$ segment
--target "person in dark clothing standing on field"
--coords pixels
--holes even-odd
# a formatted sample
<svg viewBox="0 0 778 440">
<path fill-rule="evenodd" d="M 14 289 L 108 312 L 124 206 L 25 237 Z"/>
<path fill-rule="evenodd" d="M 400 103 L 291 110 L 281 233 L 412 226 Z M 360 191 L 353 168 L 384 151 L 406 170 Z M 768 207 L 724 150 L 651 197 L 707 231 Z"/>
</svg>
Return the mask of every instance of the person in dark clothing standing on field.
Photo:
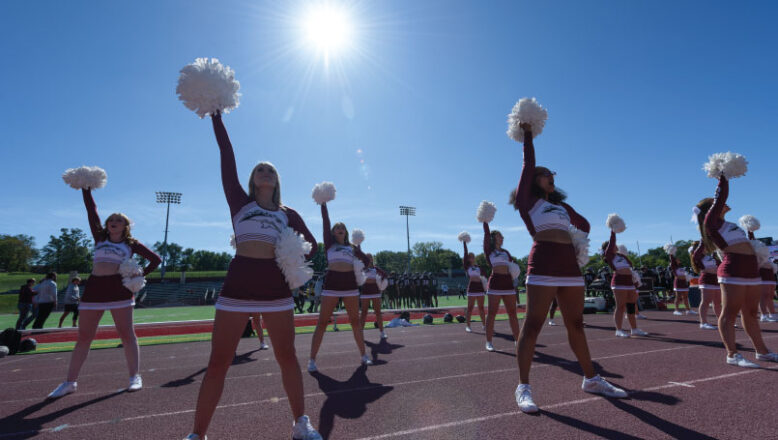
<svg viewBox="0 0 778 440">
<path fill-rule="evenodd" d="M 15 330 L 21 330 L 25 329 L 27 325 L 35 319 L 35 315 L 32 313 L 33 307 L 32 299 L 34 294 L 32 288 L 35 284 L 36 280 L 31 278 L 27 280 L 26 284 L 20 287 L 18 302 L 19 317 L 16 323 Z"/>
<path fill-rule="evenodd" d="M 50 313 L 57 307 L 57 287 L 56 282 L 57 274 L 54 272 L 49 272 L 43 281 L 32 289 L 35 294 L 34 300 L 38 308 L 38 314 L 33 325 L 33 329 L 42 329 Z"/>
</svg>

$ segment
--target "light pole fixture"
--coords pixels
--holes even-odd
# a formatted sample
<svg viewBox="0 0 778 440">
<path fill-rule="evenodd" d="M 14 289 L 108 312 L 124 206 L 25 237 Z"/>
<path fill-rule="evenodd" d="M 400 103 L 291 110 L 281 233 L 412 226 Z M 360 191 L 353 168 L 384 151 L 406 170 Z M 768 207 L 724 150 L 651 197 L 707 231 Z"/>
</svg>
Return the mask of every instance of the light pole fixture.
<svg viewBox="0 0 778 440">
<path fill-rule="evenodd" d="M 416 216 L 416 208 L 407 206 L 400 206 L 400 214 L 406 216 L 406 225 L 407 247 L 408 251 L 407 252 L 408 256 L 407 265 L 407 272 L 410 273 L 411 269 L 411 256 L 409 234 L 409 216 Z"/>
<path fill-rule="evenodd" d="M 156 203 L 163 203 L 167 204 L 165 231 L 163 246 L 162 264 L 160 272 L 161 272 L 161 278 L 164 279 L 167 259 L 167 242 L 169 218 L 169 212 L 170 204 L 180 204 L 182 193 L 172 192 L 156 191 Z"/>
</svg>

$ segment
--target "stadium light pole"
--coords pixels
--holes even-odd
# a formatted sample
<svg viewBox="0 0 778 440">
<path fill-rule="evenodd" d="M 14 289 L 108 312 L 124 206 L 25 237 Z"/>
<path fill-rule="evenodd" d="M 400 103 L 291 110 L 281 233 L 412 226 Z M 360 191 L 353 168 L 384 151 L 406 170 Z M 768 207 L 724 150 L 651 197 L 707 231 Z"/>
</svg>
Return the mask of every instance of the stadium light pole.
<svg viewBox="0 0 778 440">
<path fill-rule="evenodd" d="M 407 247 L 408 251 L 407 272 L 410 273 L 411 269 L 411 256 L 409 236 L 409 216 L 415 216 L 416 211 L 415 207 L 404 206 L 400 206 L 400 214 L 406 216 L 406 225 Z"/>
<path fill-rule="evenodd" d="M 163 246 L 162 264 L 160 272 L 161 272 L 161 279 L 164 279 L 167 259 L 167 242 L 169 218 L 169 212 L 170 204 L 180 204 L 182 193 L 157 191 L 156 194 L 156 203 L 163 203 L 167 204 L 165 232 Z"/>
</svg>

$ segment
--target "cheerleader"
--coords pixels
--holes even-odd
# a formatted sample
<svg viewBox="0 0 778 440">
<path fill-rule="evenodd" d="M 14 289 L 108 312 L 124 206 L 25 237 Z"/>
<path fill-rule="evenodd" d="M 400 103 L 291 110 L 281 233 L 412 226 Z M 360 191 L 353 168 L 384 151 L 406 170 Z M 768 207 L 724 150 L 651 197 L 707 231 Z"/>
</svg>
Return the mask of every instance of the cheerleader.
<svg viewBox="0 0 778 440">
<path fill-rule="evenodd" d="M 375 313 L 377 325 L 381 335 L 381 339 L 387 339 L 388 337 L 384 330 L 383 323 L 381 306 L 383 287 L 386 288 L 383 284 L 389 275 L 381 269 L 374 266 L 374 262 L 372 254 L 366 254 L 368 263 L 365 269 L 366 277 L 365 283 L 362 287 L 360 296 L 361 304 L 360 328 L 364 329 L 369 307 L 371 303 Z M 379 284 L 379 277 L 382 282 Z"/>
<path fill-rule="evenodd" d="M 774 299 L 776 283 L 776 272 L 778 268 L 773 261 L 768 258 L 760 265 L 759 272 L 761 280 L 761 288 L 760 311 L 761 313 L 760 322 L 778 322 L 778 315 L 775 314 Z M 740 219 L 741 226 L 745 226 L 748 231 L 748 236 L 751 241 L 755 240 L 754 230 L 759 229 L 759 222 L 752 216 L 745 216 Z M 749 227 L 748 222 L 749 217 L 757 225 L 755 228 Z"/>
<path fill-rule="evenodd" d="M 616 305 L 614 313 L 614 320 L 616 328 L 615 336 L 622 338 L 627 338 L 631 336 L 645 336 L 648 334 L 637 327 L 636 311 L 637 293 L 633 276 L 632 263 L 626 254 L 618 250 L 616 243 L 616 232 L 611 230 L 610 240 L 603 243 L 602 248 L 603 254 L 603 258 L 613 272 L 611 283 L 611 288 L 614 294 Z M 629 324 L 632 332 L 628 333 L 621 328 L 622 327 L 625 310 Z"/>
<path fill-rule="evenodd" d="M 310 440 L 321 439 L 304 413 L 304 394 L 302 377 L 295 349 L 294 305 L 289 284 L 280 266 L 284 234 L 291 231 L 302 235 L 311 248 L 305 259 L 311 259 L 318 249 L 316 241 L 297 212 L 282 204 L 279 177 L 274 165 L 262 161 L 253 168 L 248 181 L 248 194 L 241 186 L 238 179 L 233 148 L 219 112 L 212 114 L 212 122 L 220 153 L 222 185 L 230 211 L 236 242 L 236 255 L 230 262 L 225 280 L 216 304 L 209 362 L 199 391 L 192 433 L 186 439 L 205 439 L 205 435 L 223 390 L 225 378 L 248 320 L 252 314 L 260 313 L 273 344 L 272 349 L 281 372 L 281 377 L 294 420 L 292 438 Z"/>
<path fill-rule="evenodd" d="M 484 307 L 484 286 L 481 269 L 475 263 L 475 256 L 472 252 L 468 252 L 467 244 L 470 240 L 470 235 L 465 232 L 460 234 L 460 239 L 463 243 L 464 248 L 463 265 L 465 271 L 469 279 L 469 283 L 466 290 L 467 298 L 466 323 L 465 331 L 471 334 L 471 318 L 474 306 L 477 303 L 482 326 L 486 331 L 486 323 Z"/>
<path fill-rule="evenodd" d="M 538 408 L 533 400 L 529 380 L 529 375 L 537 338 L 542 328 L 551 302 L 556 298 L 567 330 L 569 343 L 584 373 L 582 388 L 585 392 L 620 398 L 628 397 L 625 391 L 612 385 L 596 374 L 589 351 L 583 326 L 584 290 L 585 286 L 571 232 L 571 225 L 588 234 L 589 224 L 585 219 L 564 202 L 565 195 L 555 187 L 554 180 L 555 173 L 544 167 L 536 167 L 531 124 L 522 121 L 520 127 L 523 132 L 524 160 L 521 177 L 514 195 L 514 207 L 518 210 L 533 240 L 533 245 L 529 256 L 526 282 L 527 290 L 527 310 L 518 345 L 517 354 L 520 382 L 515 392 L 516 401 L 521 411 L 528 413 L 538 412 Z"/>
<path fill-rule="evenodd" d="M 259 350 L 265 350 L 269 349 L 269 345 L 264 341 L 264 332 L 261 320 L 261 313 L 251 313 L 251 325 L 258 337 L 260 345 L 259 346 Z"/>
<path fill-rule="evenodd" d="M 78 337 L 70 359 L 66 380 L 48 395 L 49 398 L 57 398 L 76 391 L 79 372 L 87 357 L 100 320 L 106 310 L 110 311 L 118 334 L 121 338 L 130 376 L 127 391 L 139 391 L 142 387 L 142 380 L 139 374 L 139 348 L 133 325 L 134 293 L 126 287 L 119 269 L 126 262 L 132 263 L 131 257 L 136 254 L 149 261 L 148 265 L 142 270 L 142 275 L 147 276 L 160 264 L 161 260 L 158 255 L 131 236 L 131 223 L 129 218 L 121 213 L 112 213 L 102 224 L 91 191 L 92 187 L 100 187 L 94 185 L 81 189 L 94 244 L 93 270 L 85 283 L 84 290 L 79 306 Z"/>
<path fill-rule="evenodd" d="M 675 293 L 675 298 L 674 302 L 675 310 L 672 314 L 680 316 L 684 314 L 680 309 L 681 302 L 686 308 L 686 314 L 693 314 L 697 313 L 692 310 L 691 309 L 688 298 L 689 286 L 685 269 L 680 266 L 680 263 L 676 256 L 676 247 L 672 245 L 666 245 L 666 249 L 670 260 L 670 269 L 674 276 L 673 289 Z"/>
<path fill-rule="evenodd" d="M 486 321 L 486 350 L 491 352 L 495 351 L 492 341 L 494 330 L 494 322 L 502 300 L 504 302 L 514 340 L 518 342 L 519 332 L 518 318 L 516 313 L 517 303 L 516 293 L 513 282 L 514 278 L 511 273 L 511 265 L 516 266 L 510 253 L 503 248 L 503 236 L 498 230 L 490 231 L 488 221 L 483 221 L 484 235 L 483 248 L 486 259 L 492 270 L 487 286 L 488 306 Z"/>
<path fill-rule="evenodd" d="M 763 340 L 757 316 L 761 294 L 761 281 L 756 253 L 745 232 L 735 224 L 725 220 L 724 216 L 730 209 L 726 203 L 729 191 L 728 178 L 721 172 L 719 179 L 715 199 L 706 198 L 696 205 L 704 219 L 702 230 L 704 243 L 711 243 L 723 254 L 721 263 L 718 267 L 717 274 L 722 294 L 722 311 L 718 321 L 720 334 L 727 351 L 726 364 L 749 368 L 758 368 L 758 364 L 744 358 L 737 350 L 734 326 L 736 317 L 740 313 L 743 327 L 755 347 L 757 360 L 778 362 L 778 354 L 769 351 Z"/>
<path fill-rule="evenodd" d="M 307 369 L 310 373 L 318 370 L 315 360 L 330 318 L 339 300 L 343 301 L 361 359 L 362 365 L 373 365 L 372 359 L 366 354 L 362 329 L 360 325 L 359 306 L 359 287 L 356 276 L 358 271 L 362 277 L 362 269 L 369 264 L 367 258 L 358 248 L 349 242 L 349 234 L 345 224 L 339 222 L 331 226 L 326 201 L 334 199 L 334 186 L 327 182 L 316 186 L 330 186 L 324 192 L 331 192 L 331 197 L 323 196 L 329 200 L 319 199 L 323 224 L 323 239 L 328 265 L 322 292 L 322 302 L 318 320 L 311 343 L 310 356 Z M 317 189 L 314 189 L 314 197 L 317 198 Z"/>
<path fill-rule="evenodd" d="M 704 240 L 694 241 L 690 247 L 692 267 L 695 272 L 699 274 L 698 286 L 701 292 L 701 300 L 699 308 L 700 329 L 715 330 L 717 327 L 708 323 L 708 313 L 710 304 L 713 304 L 714 313 L 717 319 L 721 314 L 721 291 L 716 273 L 718 267 L 720 263 L 718 258 L 705 243 Z M 695 207 L 695 218 L 702 229 L 702 222 L 705 220 Z"/>
</svg>

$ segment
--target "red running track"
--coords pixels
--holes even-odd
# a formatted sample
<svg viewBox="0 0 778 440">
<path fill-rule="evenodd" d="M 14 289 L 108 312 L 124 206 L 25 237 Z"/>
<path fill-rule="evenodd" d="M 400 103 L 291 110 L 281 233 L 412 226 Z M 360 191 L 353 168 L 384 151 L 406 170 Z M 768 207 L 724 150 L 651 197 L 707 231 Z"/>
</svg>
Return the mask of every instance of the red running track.
<svg viewBox="0 0 778 440">
<path fill-rule="evenodd" d="M 326 439 L 541 439 L 645 439 L 778 438 L 776 381 L 778 364 L 762 364 L 765 369 L 749 370 L 725 365 L 723 349 L 716 331 L 700 330 L 693 318 L 677 317 L 668 312 L 646 312 L 650 319 L 639 322 L 650 338 L 615 339 L 609 315 L 586 315 L 588 341 L 598 372 L 631 392 L 630 400 L 610 400 L 581 392 L 581 373 L 567 344 L 564 326 L 543 328 L 532 372 L 533 395 L 543 411 L 536 417 L 518 413 L 513 394 L 517 381 L 516 363 L 506 321 L 497 322 L 496 353 L 483 350 L 484 336 L 479 331 L 468 335 L 461 324 L 389 329 L 389 340 L 378 344 L 378 331 L 365 331 L 375 366 L 361 368 L 351 332 L 326 333 L 318 360 L 320 374 L 303 373 L 307 411 Z M 145 389 L 136 393 L 117 392 L 127 381 L 122 349 L 105 349 L 92 352 L 81 374 L 78 393 L 48 402 L 42 398 L 63 379 L 70 354 L 56 353 L 0 359 L 0 440 L 28 438 L 55 439 L 182 439 L 191 429 L 195 402 L 209 353 L 208 342 L 142 347 L 142 367 Z M 257 351 L 256 339 L 243 339 L 227 379 L 224 393 L 209 432 L 209 439 L 289 438 L 291 419 L 277 367 L 270 351 Z M 778 347 L 778 324 L 765 324 L 763 332 L 768 346 Z M 298 335 L 296 345 L 300 361 L 306 361 L 311 335 Z M 736 332 L 746 358 L 754 359 L 750 344 L 742 330 Z"/>
<path fill-rule="evenodd" d="M 135 324 L 136 337 L 147 337 L 205 333 L 213 332 L 213 320 L 200 320 L 198 321 L 184 321 Z M 33 337 L 39 343 L 76 342 L 78 333 L 76 328 L 53 329 L 28 330 L 23 333 L 25 337 Z M 99 327 L 95 337 L 96 340 L 111 339 L 118 339 L 119 335 L 113 325 L 105 325 Z M 318 314 L 295 315 L 295 327 L 315 326 L 318 319 Z M 448 312 L 454 315 L 465 314 L 465 309 L 458 307 L 430 309 L 429 313 L 435 318 L 441 318 Z M 401 313 L 387 310 L 383 315 L 383 319 L 387 322 Z M 336 315 L 338 324 L 348 324 L 348 318 L 343 311 Z M 411 311 L 411 319 L 421 319 L 429 311 Z M 371 311 L 367 319 L 368 324 L 375 320 L 375 316 Z M 501 305 L 499 312 L 505 314 L 505 307 Z M 524 309 L 519 307 L 518 312 L 523 313 Z"/>
</svg>

